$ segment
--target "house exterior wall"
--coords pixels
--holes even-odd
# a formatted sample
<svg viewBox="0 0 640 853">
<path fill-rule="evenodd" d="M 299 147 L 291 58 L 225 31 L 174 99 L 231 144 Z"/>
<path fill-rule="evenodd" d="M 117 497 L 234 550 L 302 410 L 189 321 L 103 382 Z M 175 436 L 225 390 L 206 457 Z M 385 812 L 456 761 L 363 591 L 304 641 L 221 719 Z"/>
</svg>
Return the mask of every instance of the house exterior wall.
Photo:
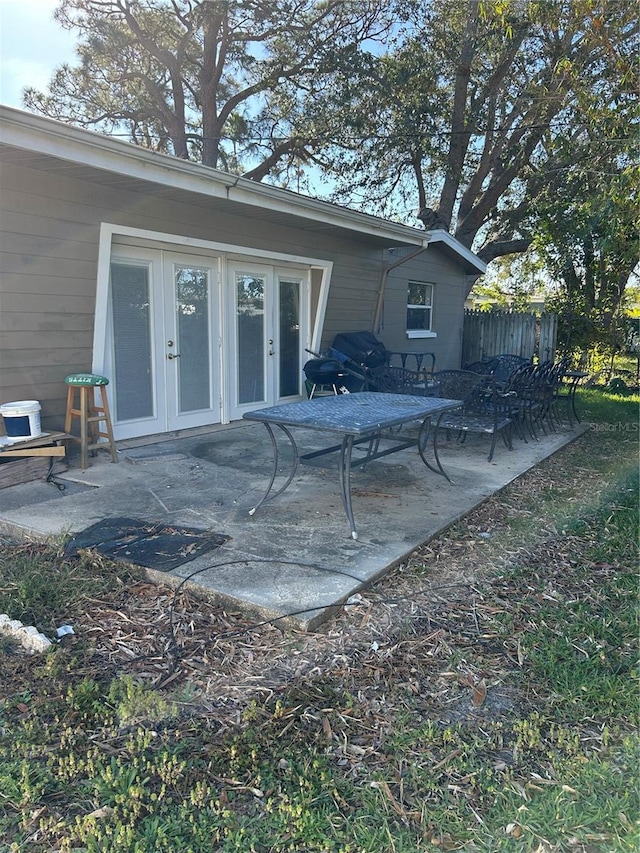
<svg viewBox="0 0 640 853">
<path fill-rule="evenodd" d="M 462 325 L 460 319 L 463 315 L 465 292 L 465 277 L 459 266 L 439 251 L 438 244 L 427 246 L 425 251 L 391 270 L 389 274 L 385 291 L 384 309 L 379 337 L 389 349 L 412 352 L 433 352 L 436 357 L 436 369 L 458 369 L 461 363 L 462 341 Z M 407 293 L 409 280 L 433 284 L 432 330 L 435 336 L 422 338 L 408 338 L 406 329 Z M 392 263 L 398 259 L 398 253 L 394 252 L 389 256 Z"/>
<path fill-rule="evenodd" d="M 11 164 L 2 169 L 0 204 L 0 403 L 35 398 L 41 402 L 44 429 L 61 428 L 64 418 L 65 396 L 64 376 L 72 372 L 90 370 L 92 362 L 100 225 L 106 223 L 246 247 L 257 251 L 274 251 L 329 260 L 334 264 L 322 342 L 327 345 L 338 332 L 371 328 L 376 294 L 379 284 L 383 250 L 362 243 L 220 212 L 185 191 L 183 202 L 169 202 L 156 196 L 83 180 L 66 178 L 62 173 Z M 444 359 L 459 348 L 462 319 L 462 270 L 454 274 L 454 265 L 428 250 L 425 260 L 413 262 L 419 280 L 432 280 L 445 275 L 447 282 L 437 296 L 438 338 L 425 348 L 439 348 Z M 389 349 L 420 348 L 423 342 L 407 341 L 401 324 L 406 314 L 406 280 L 413 267 L 406 266 L 392 274 L 385 309 L 386 330 L 383 339 Z"/>
</svg>

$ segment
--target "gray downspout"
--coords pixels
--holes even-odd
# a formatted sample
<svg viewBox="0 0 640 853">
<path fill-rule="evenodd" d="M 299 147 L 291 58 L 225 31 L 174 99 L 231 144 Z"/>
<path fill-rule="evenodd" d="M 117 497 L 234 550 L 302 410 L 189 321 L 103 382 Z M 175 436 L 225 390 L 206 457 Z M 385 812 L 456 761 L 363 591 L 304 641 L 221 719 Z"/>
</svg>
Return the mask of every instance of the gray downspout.
<svg viewBox="0 0 640 853">
<path fill-rule="evenodd" d="M 406 256 L 399 259 L 392 264 L 384 263 L 381 272 L 380 281 L 377 293 L 371 331 L 376 336 L 380 333 L 386 287 L 389 272 L 393 270 L 399 266 L 416 257 L 426 250 L 431 238 L 427 238 L 423 245 Z"/>
</svg>

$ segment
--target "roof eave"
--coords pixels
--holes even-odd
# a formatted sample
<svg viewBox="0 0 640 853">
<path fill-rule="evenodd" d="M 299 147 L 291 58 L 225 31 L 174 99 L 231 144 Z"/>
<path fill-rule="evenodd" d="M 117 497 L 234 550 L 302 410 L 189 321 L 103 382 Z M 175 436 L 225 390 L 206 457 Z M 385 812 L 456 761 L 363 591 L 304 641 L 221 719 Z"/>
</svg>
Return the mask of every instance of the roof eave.
<svg viewBox="0 0 640 853">
<path fill-rule="evenodd" d="M 198 164 L 155 152 L 87 130 L 0 104 L 0 142 L 87 166 L 190 192 L 283 213 L 372 236 L 391 246 L 399 245 L 424 247 L 438 240 L 462 260 L 465 267 L 479 274 L 486 270 L 486 264 L 444 230 L 427 231 L 395 223 L 362 213 Z"/>
<path fill-rule="evenodd" d="M 448 232 L 443 229 L 436 229 L 429 232 L 432 243 L 441 242 L 462 259 L 465 263 L 468 273 L 479 275 L 485 273 L 488 265 L 475 254 L 467 248 Z"/>
</svg>

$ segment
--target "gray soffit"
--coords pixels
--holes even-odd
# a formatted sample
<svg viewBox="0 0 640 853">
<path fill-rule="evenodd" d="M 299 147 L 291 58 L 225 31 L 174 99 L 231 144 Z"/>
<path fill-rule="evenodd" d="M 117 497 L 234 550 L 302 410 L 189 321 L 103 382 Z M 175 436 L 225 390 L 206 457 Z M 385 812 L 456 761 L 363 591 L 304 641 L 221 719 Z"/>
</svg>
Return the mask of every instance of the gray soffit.
<svg viewBox="0 0 640 853">
<path fill-rule="evenodd" d="M 426 231 L 392 222 L 265 184 L 256 182 L 188 161 L 150 151 L 128 143 L 0 104 L 0 157 L 5 162 L 110 187 L 139 193 L 169 201 L 179 202 L 316 233 L 362 242 L 380 248 L 409 246 L 418 247 L 436 244 L 469 274 L 485 272 L 486 264 L 445 231 Z"/>
</svg>

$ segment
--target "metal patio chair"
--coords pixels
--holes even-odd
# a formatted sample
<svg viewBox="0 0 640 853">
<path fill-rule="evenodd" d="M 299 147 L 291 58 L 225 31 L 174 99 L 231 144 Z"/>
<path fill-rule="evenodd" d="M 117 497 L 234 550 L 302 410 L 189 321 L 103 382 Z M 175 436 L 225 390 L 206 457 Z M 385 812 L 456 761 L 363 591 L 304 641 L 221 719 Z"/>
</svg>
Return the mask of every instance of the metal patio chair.
<svg viewBox="0 0 640 853">
<path fill-rule="evenodd" d="M 489 366 L 491 375 L 495 378 L 496 383 L 506 385 L 514 372 L 523 366 L 532 364 L 531 359 L 514 354 L 504 353 L 482 360 Z"/>
<path fill-rule="evenodd" d="M 463 442 L 469 432 L 491 435 L 491 443 L 488 455 L 488 462 L 492 461 L 499 433 L 507 448 L 512 450 L 511 431 L 511 419 L 503 398 L 492 376 L 457 370 L 437 371 L 433 376 L 436 396 L 453 399 L 461 400 L 462 404 L 458 409 L 445 413 L 441 419 L 439 426 L 449 433 L 456 432 L 459 441 Z"/>
<path fill-rule="evenodd" d="M 407 369 L 407 368 L 384 365 L 367 371 L 367 389 L 386 393 L 405 394 L 420 396 L 434 396 L 427 393 L 429 387 L 423 373 Z"/>
</svg>

